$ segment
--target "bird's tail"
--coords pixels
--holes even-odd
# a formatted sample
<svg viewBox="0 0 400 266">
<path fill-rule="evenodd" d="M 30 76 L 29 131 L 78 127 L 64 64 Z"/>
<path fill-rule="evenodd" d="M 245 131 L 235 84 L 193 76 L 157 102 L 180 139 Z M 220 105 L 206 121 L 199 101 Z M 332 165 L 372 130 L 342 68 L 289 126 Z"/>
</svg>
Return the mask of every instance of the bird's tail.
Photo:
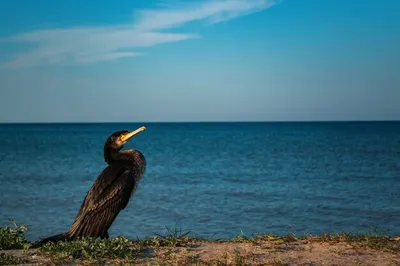
<svg viewBox="0 0 400 266">
<path fill-rule="evenodd" d="M 66 233 L 62 233 L 46 238 L 45 238 L 41 240 L 36 243 L 39 246 L 41 246 L 49 242 L 53 242 L 69 240 L 68 234 Z"/>
</svg>

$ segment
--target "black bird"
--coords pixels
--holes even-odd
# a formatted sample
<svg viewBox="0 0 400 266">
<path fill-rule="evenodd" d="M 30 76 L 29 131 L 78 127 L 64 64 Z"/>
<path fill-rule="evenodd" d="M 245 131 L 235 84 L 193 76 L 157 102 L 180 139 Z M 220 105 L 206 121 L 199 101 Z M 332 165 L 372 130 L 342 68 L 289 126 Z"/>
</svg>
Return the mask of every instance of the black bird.
<svg viewBox="0 0 400 266">
<path fill-rule="evenodd" d="M 132 149 L 121 151 L 124 145 L 133 137 L 147 128 L 141 127 L 131 132 L 127 131 L 118 131 L 109 136 L 104 146 L 104 158 L 108 165 L 100 174 L 88 192 L 73 223 L 67 232 L 43 239 L 37 244 L 43 244 L 50 241 L 71 240 L 81 237 L 92 237 L 109 238 L 108 230 L 119 213 L 122 210 L 127 206 L 130 198 L 136 190 L 139 182 L 146 169 L 146 159 L 140 151 Z"/>
</svg>

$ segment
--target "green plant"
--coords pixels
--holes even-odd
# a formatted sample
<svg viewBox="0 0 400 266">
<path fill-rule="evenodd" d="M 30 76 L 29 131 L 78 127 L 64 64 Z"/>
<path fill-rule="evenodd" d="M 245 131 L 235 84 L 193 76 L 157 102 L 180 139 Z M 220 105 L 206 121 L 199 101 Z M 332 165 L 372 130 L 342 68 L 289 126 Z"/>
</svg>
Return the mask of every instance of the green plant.
<svg viewBox="0 0 400 266">
<path fill-rule="evenodd" d="M 163 235 L 156 234 L 156 236 L 152 238 L 146 238 L 143 240 L 139 240 L 137 241 L 141 246 L 146 247 L 173 247 L 184 246 L 190 242 L 189 238 L 187 236 L 191 233 L 190 231 L 183 233 L 181 229 L 177 230 L 176 227 L 173 232 L 171 229 L 166 226 L 167 232 L 167 234 L 163 236 Z"/>
<path fill-rule="evenodd" d="M 0 253 L 0 265 L 13 265 L 20 264 L 24 263 L 24 260 L 21 258 L 15 256 L 11 254 L 4 253 Z"/>
<path fill-rule="evenodd" d="M 0 228 L 0 250 L 17 249 L 28 248 L 30 243 L 26 240 L 25 236 L 25 232 L 27 229 L 27 227 L 23 225 L 18 225 L 15 221 L 10 219 L 10 220 L 13 224 L 12 228 L 6 224 L 5 228 Z"/>
<path fill-rule="evenodd" d="M 97 240 L 94 238 L 83 238 L 68 242 L 62 241 L 55 243 L 48 243 L 40 247 L 39 254 L 46 255 L 58 259 L 86 259 L 90 260 L 113 259 L 117 259 L 134 260 L 140 250 L 139 246 L 133 242 L 123 237 L 116 237 L 118 238 Z"/>
</svg>

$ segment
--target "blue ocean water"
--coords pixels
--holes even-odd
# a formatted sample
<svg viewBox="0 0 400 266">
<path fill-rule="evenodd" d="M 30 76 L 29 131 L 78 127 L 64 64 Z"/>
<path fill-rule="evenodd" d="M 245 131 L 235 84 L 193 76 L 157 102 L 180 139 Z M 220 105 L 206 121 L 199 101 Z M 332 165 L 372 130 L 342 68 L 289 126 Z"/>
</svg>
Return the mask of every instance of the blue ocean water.
<svg viewBox="0 0 400 266">
<path fill-rule="evenodd" d="M 66 231 L 73 220 L 86 193 L 97 176 L 105 166 L 103 155 L 103 143 L 112 132 L 123 129 L 131 130 L 143 125 L 147 126 L 148 130 L 140 134 L 125 147 L 139 149 L 146 157 L 148 164 L 147 171 L 127 208 L 120 213 L 110 230 L 110 236 L 122 235 L 132 238 L 150 236 L 166 233 L 165 226 L 190 231 L 201 237 L 230 238 L 238 235 L 241 231 L 248 235 L 259 232 L 282 234 L 294 233 L 355 232 L 368 232 L 371 226 L 387 234 L 400 235 L 400 122 L 337 122 L 333 123 L 174 123 L 119 124 L 0 124 L 0 225 L 9 224 L 8 217 L 29 226 L 28 238 L 34 240 Z"/>
</svg>

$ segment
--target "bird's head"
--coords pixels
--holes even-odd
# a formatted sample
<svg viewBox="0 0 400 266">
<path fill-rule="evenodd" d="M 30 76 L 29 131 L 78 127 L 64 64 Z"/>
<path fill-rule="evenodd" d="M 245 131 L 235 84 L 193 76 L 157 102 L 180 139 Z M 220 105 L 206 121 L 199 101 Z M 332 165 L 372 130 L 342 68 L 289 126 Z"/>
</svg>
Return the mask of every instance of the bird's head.
<svg viewBox="0 0 400 266">
<path fill-rule="evenodd" d="M 110 136 L 108 138 L 105 145 L 107 147 L 118 150 L 122 149 L 125 144 L 136 135 L 141 132 L 147 129 L 143 126 L 133 131 L 129 131 L 125 130 L 115 132 Z"/>
</svg>

